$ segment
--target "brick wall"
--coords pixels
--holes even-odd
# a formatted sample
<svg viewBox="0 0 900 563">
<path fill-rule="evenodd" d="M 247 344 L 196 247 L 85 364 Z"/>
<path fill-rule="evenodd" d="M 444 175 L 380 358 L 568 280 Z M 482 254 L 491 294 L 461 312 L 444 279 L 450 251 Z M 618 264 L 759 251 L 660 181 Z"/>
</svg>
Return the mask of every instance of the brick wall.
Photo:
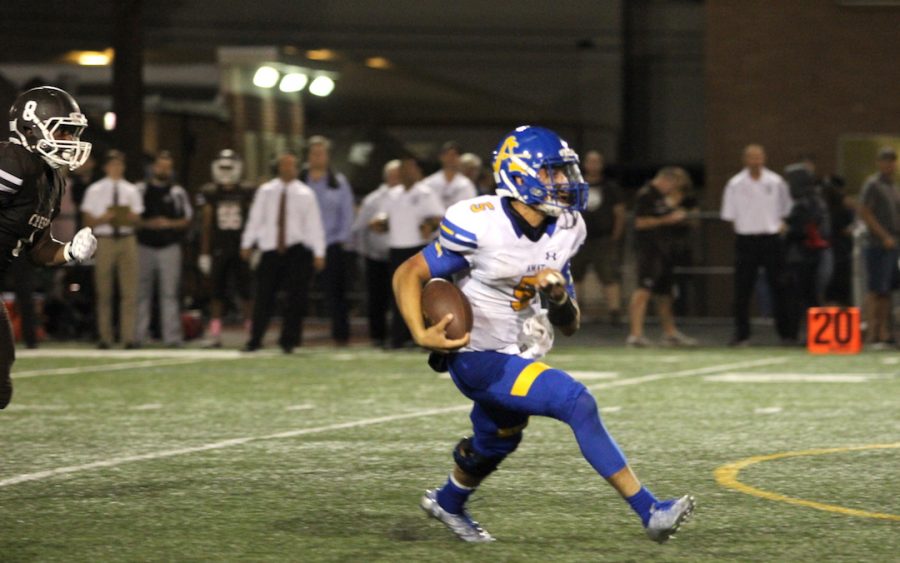
<svg viewBox="0 0 900 563">
<path fill-rule="evenodd" d="M 706 206 L 717 210 L 726 180 L 740 169 L 740 152 L 748 142 L 759 142 L 767 148 L 769 167 L 779 171 L 801 153 L 815 153 L 820 173 L 836 171 L 838 138 L 847 133 L 900 133 L 900 7 L 847 7 L 834 0 L 707 0 L 706 5 L 706 186 Z M 709 242 L 710 263 L 727 264 L 732 263 L 732 242 L 728 238 Z M 730 278 L 717 281 L 715 313 L 729 314 L 731 291 Z"/>
</svg>

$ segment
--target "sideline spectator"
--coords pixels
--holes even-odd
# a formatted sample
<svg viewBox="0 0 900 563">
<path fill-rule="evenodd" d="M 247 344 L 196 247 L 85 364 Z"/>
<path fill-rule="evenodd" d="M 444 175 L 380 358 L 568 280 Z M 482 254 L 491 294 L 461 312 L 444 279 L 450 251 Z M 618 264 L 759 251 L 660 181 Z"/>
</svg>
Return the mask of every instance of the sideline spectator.
<svg viewBox="0 0 900 563">
<path fill-rule="evenodd" d="M 831 304 L 850 307 L 853 303 L 852 293 L 853 253 L 853 234 L 856 217 L 856 203 L 846 193 L 844 179 L 838 176 L 827 176 L 823 181 L 823 193 L 828 206 L 831 219 L 831 236 L 829 240 L 831 247 L 833 259 L 833 268 L 832 275 L 825 289 L 825 302 Z"/>
<path fill-rule="evenodd" d="M 369 333 L 373 345 L 380 347 L 387 343 L 387 316 L 392 299 L 390 255 L 389 242 L 386 227 L 383 223 L 386 214 L 382 211 L 384 201 L 391 187 L 400 184 L 400 160 L 392 160 L 385 164 L 383 171 L 383 183 L 364 198 L 353 226 L 356 247 L 365 260 L 365 268 Z"/>
<path fill-rule="evenodd" d="M 425 178 L 423 182 L 432 188 L 440 199 L 445 210 L 456 202 L 475 197 L 477 193 L 475 186 L 470 179 L 460 172 L 461 147 L 456 141 L 448 141 L 442 146 L 439 157 L 442 166 L 440 170 Z"/>
<path fill-rule="evenodd" d="M 386 229 L 388 234 L 391 269 L 390 277 L 403 262 L 420 251 L 429 241 L 440 222 L 444 209 L 440 199 L 433 189 L 421 180 L 422 176 L 421 168 L 413 156 L 406 156 L 401 159 L 399 172 L 401 184 L 390 189 L 386 197 L 382 200 L 381 216 L 371 226 L 377 230 Z M 412 339 L 405 322 L 397 309 L 396 300 L 393 300 L 390 348 L 401 348 L 412 344 Z"/>
<path fill-rule="evenodd" d="M 747 346 L 751 335 L 750 322 L 750 301 L 759 268 L 763 267 L 772 295 L 776 330 L 784 345 L 793 343 L 787 320 L 787 313 L 783 271 L 784 267 L 784 245 L 781 235 L 785 227 L 783 220 L 790 212 L 792 204 L 787 185 L 781 176 L 765 167 L 766 157 L 764 148 L 757 144 L 749 144 L 743 151 L 744 169 L 730 179 L 724 190 L 721 209 L 721 218 L 732 223 L 736 234 L 735 253 L 734 298 L 735 333 L 730 346 Z"/>
<path fill-rule="evenodd" d="M 331 142 L 323 136 L 313 136 L 308 141 L 308 152 L 306 165 L 300 174 L 300 180 L 312 189 L 316 196 L 326 236 L 326 249 L 325 268 L 322 281 L 331 312 L 331 335 L 337 345 L 342 346 L 348 343 L 350 335 L 346 294 L 349 283 L 347 272 L 348 264 L 346 247 L 351 244 L 351 232 L 354 219 L 354 201 L 353 192 L 349 183 L 344 175 L 333 170 L 330 163 Z"/>
<path fill-rule="evenodd" d="M 869 177 L 862 188 L 859 212 L 868 229 L 864 247 L 868 284 L 868 291 L 866 297 L 866 308 L 868 320 L 867 341 L 874 348 L 882 348 L 895 345 L 890 322 L 891 295 L 900 285 L 900 273 L 898 267 L 900 232 L 900 187 L 895 180 L 897 153 L 891 146 L 885 146 L 878 151 L 876 162 L 878 172 Z"/>
<path fill-rule="evenodd" d="M 291 154 L 283 154 L 277 159 L 277 178 L 261 185 L 255 194 L 241 242 L 241 256 L 246 261 L 250 261 L 254 246 L 262 253 L 256 272 L 256 289 L 250 338 L 243 349 L 246 353 L 261 349 L 264 336 L 269 324 L 279 288 L 286 290 L 286 302 L 282 312 L 282 326 L 279 345 L 284 353 L 289 354 L 302 343 L 302 323 L 306 312 L 309 284 L 314 271 L 321 272 L 325 267 L 325 233 L 315 193 L 297 179 L 297 158 Z"/>
<path fill-rule="evenodd" d="M 172 155 L 167 151 L 161 151 L 157 155 L 151 168 L 151 178 L 136 185 L 144 200 L 144 210 L 137 236 L 140 261 L 140 273 L 138 297 L 138 316 L 135 343 L 140 347 L 148 337 L 154 292 L 156 286 L 160 313 L 162 340 L 169 347 L 182 347 L 182 325 L 180 313 L 180 285 L 182 266 L 182 250 L 181 245 L 192 218 L 192 209 L 188 195 L 184 188 L 173 182 L 174 172 Z"/>
<path fill-rule="evenodd" d="M 806 162 L 785 167 L 784 176 L 789 186 L 794 204 L 786 221 L 786 254 L 785 258 L 787 277 L 786 283 L 788 315 L 788 332 L 791 339 L 797 340 L 800 328 L 804 323 L 807 309 L 824 304 L 824 284 L 819 279 L 830 279 L 832 266 L 830 243 L 831 227 L 827 204 L 821 196 L 815 177 Z"/>
<path fill-rule="evenodd" d="M 139 255 L 134 233 L 144 209 L 143 199 L 135 185 L 124 179 L 125 157 L 120 151 L 112 150 L 107 153 L 104 164 L 105 177 L 89 186 L 85 191 L 81 206 L 83 226 L 92 228 L 99 243 L 95 256 L 94 280 L 99 338 L 98 349 L 108 349 L 114 341 L 112 316 L 113 306 L 114 285 L 118 279 L 119 303 L 119 337 L 126 348 L 135 348 L 135 338 L 137 303 L 137 290 L 139 278 Z"/>
<path fill-rule="evenodd" d="M 586 153 L 583 165 L 585 181 L 589 184 L 587 208 L 582 214 L 587 226 L 587 239 L 581 249 L 572 260 L 572 273 L 577 285 L 577 294 L 583 295 L 583 283 L 588 267 L 592 265 L 602 286 L 610 323 L 617 327 L 621 322 L 621 288 L 619 278 L 619 272 L 621 265 L 621 243 L 625 228 L 626 212 L 623 194 L 618 185 L 604 176 L 604 158 L 600 152 L 592 150 Z"/>
<path fill-rule="evenodd" d="M 672 306 L 673 273 L 674 263 L 671 228 L 687 221 L 687 212 L 681 207 L 676 208 L 670 205 L 667 196 L 689 184 L 691 179 L 683 169 L 676 167 L 663 167 L 651 181 L 637 193 L 635 207 L 635 222 L 639 286 L 632 295 L 630 305 L 630 333 L 626 341 L 629 347 L 646 347 L 653 344 L 643 335 L 646 310 L 651 294 L 655 297 L 656 306 L 663 331 L 662 344 L 666 346 L 696 346 L 698 341 L 681 333 L 676 328 Z"/>
<path fill-rule="evenodd" d="M 459 171 L 470 180 L 477 190 L 478 181 L 483 169 L 483 162 L 480 157 L 473 153 L 465 153 L 460 156 L 459 165 Z"/>
</svg>

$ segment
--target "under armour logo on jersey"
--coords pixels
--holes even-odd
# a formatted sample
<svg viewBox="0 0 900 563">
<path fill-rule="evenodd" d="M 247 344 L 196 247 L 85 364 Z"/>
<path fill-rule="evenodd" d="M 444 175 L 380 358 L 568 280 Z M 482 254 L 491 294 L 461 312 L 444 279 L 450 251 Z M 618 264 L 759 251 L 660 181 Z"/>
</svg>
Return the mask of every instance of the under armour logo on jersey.
<svg viewBox="0 0 900 563">
<path fill-rule="evenodd" d="M 557 259 L 557 252 L 552 252 L 548 251 L 545 255 L 545 260 L 551 261 L 549 260 L 556 261 Z"/>
</svg>

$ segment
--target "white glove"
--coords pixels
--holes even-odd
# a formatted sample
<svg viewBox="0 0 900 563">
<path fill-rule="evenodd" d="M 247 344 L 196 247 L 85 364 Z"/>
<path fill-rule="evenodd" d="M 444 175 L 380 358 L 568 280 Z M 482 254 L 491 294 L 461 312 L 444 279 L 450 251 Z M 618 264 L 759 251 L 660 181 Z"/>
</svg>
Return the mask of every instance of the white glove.
<svg viewBox="0 0 900 563">
<path fill-rule="evenodd" d="M 555 334 L 554 330 L 550 322 L 546 311 L 540 311 L 542 312 L 526 320 L 518 337 L 518 343 L 521 356 L 527 359 L 538 359 L 543 357 L 549 352 L 553 345 Z"/>
<path fill-rule="evenodd" d="M 67 262 L 76 261 L 80 263 L 89 260 L 95 253 L 97 246 L 97 240 L 93 234 L 90 227 L 85 227 L 77 232 L 71 241 L 64 246 L 64 256 Z"/>
<path fill-rule="evenodd" d="M 199 269 L 203 275 L 208 276 L 210 275 L 212 266 L 212 259 L 211 255 L 207 254 L 203 254 L 198 257 L 197 265 Z"/>
</svg>

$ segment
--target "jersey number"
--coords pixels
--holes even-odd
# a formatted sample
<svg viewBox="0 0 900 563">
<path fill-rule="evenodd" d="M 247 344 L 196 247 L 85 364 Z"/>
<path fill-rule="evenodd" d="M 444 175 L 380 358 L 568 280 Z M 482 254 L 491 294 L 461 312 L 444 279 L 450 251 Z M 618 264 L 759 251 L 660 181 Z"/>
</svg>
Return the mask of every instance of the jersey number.
<svg viewBox="0 0 900 563">
<path fill-rule="evenodd" d="M 511 302 L 511 306 L 514 311 L 519 311 L 528 306 L 536 294 L 537 276 L 523 276 L 512 292 L 516 300 Z"/>
<path fill-rule="evenodd" d="M 217 208 L 217 222 L 219 230 L 226 231 L 241 230 L 242 226 L 242 210 L 240 205 L 235 203 L 222 203 Z"/>
</svg>

